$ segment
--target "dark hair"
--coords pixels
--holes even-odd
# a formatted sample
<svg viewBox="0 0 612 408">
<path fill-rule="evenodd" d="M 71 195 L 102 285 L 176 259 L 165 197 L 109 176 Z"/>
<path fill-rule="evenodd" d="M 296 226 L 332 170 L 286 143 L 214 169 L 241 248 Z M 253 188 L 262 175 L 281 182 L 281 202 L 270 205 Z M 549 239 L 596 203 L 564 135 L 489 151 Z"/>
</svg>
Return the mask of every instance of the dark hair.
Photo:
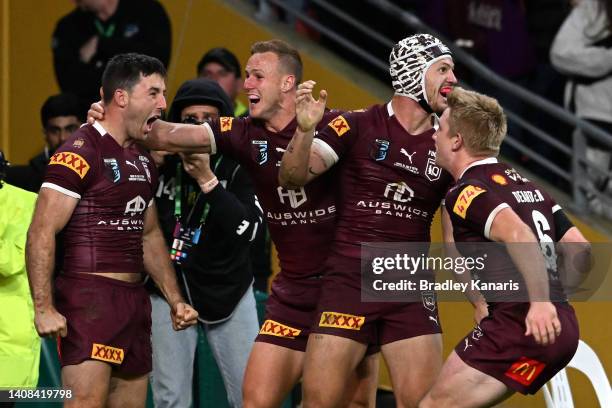
<svg viewBox="0 0 612 408">
<path fill-rule="evenodd" d="M 215 62 L 221 65 L 227 70 L 233 73 L 236 78 L 240 78 L 242 73 L 240 64 L 236 56 L 232 52 L 225 48 L 221 47 L 217 47 L 211 49 L 205 53 L 197 65 L 197 70 L 196 74 L 199 75 L 205 65 L 212 62 Z"/>
<path fill-rule="evenodd" d="M 76 116 L 81 122 L 84 116 L 78 98 L 76 95 L 69 93 L 60 93 L 62 94 L 53 95 L 48 98 L 47 99 L 42 106 L 40 111 L 42 126 L 46 127 L 49 120 L 59 116 Z"/>
<path fill-rule="evenodd" d="M 165 78 L 166 70 L 161 61 L 153 57 L 136 53 L 126 53 L 114 56 L 108 63 L 102 76 L 102 85 L 104 96 L 104 102 L 107 103 L 112 100 L 114 93 L 117 89 L 124 89 L 129 91 L 141 80 L 141 74 L 146 77 L 154 74 L 158 74 Z"/>
<path fill-rule="evenodd" d="M 303 67 L 301 58 L 299 52 L 289 44 L 281 40 L 273 39 L 273 40 L 257 42 L 251 46 L 251 55 L 258 53 L 272 52 L 278 56 L 279 60 L 287 71 L 295 76 L 296 80 L 296 87 L 302 80 L 302 75 Z"/>
</svg>

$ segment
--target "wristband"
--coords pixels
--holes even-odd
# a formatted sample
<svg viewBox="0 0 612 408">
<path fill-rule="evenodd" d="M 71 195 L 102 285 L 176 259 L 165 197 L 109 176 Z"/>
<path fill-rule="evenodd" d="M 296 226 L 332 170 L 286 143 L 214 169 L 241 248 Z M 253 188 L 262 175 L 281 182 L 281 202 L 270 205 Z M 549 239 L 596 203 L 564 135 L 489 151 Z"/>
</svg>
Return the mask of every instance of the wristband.
<svg viewBox="0 0 612 408">
<path fill-rule="evenodd" d="M 204 193 L 208 193 L 214 189 L 218 184 L 219 182 L 216 176 L 214 178 L 200 185 L 201 188 Z"/>
</svg>

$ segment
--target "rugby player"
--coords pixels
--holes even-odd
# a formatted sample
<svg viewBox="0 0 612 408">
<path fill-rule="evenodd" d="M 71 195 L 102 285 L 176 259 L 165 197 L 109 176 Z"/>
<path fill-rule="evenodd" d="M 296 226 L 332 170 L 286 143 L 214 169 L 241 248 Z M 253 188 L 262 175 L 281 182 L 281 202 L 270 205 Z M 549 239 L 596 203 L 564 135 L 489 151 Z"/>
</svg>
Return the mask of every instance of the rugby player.
<svg viewBox="0 0 612 408">
<path fill-rule="evenodd" d="M 477 274 L 485 282 L 499 283 L 509 277 L 520 282 L 520 293 L 512 294 L 507 291 L 483 291 L 489 314 L 483 318 L 473 331 L 460 341 L 445 363 L 436 383 L 421 403 L 421 407 L 481 407 L 497 404 L 517 391 L 526 394 L 533 394 L 569 362 L 577 349 L 579 337 L 578 324 L 573 308 L 568 304 L 557 269 L 555 242 L 572 242 L 588 251 L 588 243 L 548 193 L 496 158 L 507 129 L 505 114 L 495 99 L 456 87 L 448 97 L 448 107 L 441 117 L 439 130 L 433 135 L 437 150 L 437 163 L 451 173 L 457 183 L 446 195 L 445 204 L 451 219 L 454 241 L 477 243 L 495 242 L 508 243 L 507 252 L 497 256 Z"/>
<path fill-rule="evenodd" d="M 436 38 L 427 34 L 416 34 L 402 40 L 393 47 L 390 56 L 390 72 L 395 94 L 389 103 L 339 115 L 315 132 L 324 112 L 326 92 L 321 90 L 318 101 L 312 97 L 314 82 L 307 81 L 298 88 L 296 105 L 298 126 L 282 162 L 280 174 L 280 183 L 289 188 L 297 188 L 317 181 L 319 176 L 339 167 L 340 179 L 338 186 L 340 197 L 338 223 L 324 275 L 323 287 L 315 326 L 308 342 L 304 379 L 304 407 L 335 407 L 346 384 L 346 376 L 354 369 L 365 353 L 367 344 L 378 343 L 388 365 L 398 406 L 414 407 L 434 382 L 442 363 L 442 342 L 436 302 L 424 292 L 422 302 L 361 302 L 361 242 L 429 242 L 432 219 L 450 185 L 451 176 L 435 164 L 435 147 L 432 139 L 434 112 L 442 112 L 446 107 L 446 96 L 457 82 L 450 50 Z"/>
<path fill-rule="evenodd" d="M 110 60 L 103 75 L 102 86 L 107 114 L 103 120 L 81 127 L 51 157 L 28 233 L 26 255 L 27 267 L 35 309 L 35 326 L 40 336 L 57 336 L 63 386 L 72 390 L 73 398 L 64 401 L 67 407 L 140 407 L 145 405 L 148 375 L 151 370 L 151 305 L 142 278 L 145 271 L 154 279 L 170 305 L 174 330 L 180 330 L 196 323 L 197 312 L 182 300 L 159 225 L 153 198 L 157 184 L 156 169 L 149 154 L 133 142 L 145 138 L 153 122 L 165 107 L 165 68 L 158 59 L 138 54 L 121 54 Z M 63 266 L 51 289 L 56 245 L 59 232 L 63 240 Z"/>
</svg>

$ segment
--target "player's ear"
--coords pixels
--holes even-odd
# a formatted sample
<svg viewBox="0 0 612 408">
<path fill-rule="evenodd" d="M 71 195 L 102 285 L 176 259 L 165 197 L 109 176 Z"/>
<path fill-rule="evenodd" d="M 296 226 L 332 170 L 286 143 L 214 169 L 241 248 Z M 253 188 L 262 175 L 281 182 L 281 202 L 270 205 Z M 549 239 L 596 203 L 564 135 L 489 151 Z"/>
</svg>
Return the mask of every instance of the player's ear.
<svg viewBox="0 0 612 408">
<path fill-rule="evenodd" d="M 458 151 L 463 145 L 464 144 L 462 134 L 459 132 L 458 131 L 453 139 L 452 137 L 452 143 L 451 145 L 452 151 Z"/>
<path fill-rule="evenodd" d="M 119 107 L 124 108 L 126 107 L 129 101 L 129 95 L 127 91 L 123 89 L 119 88 L 115 90 L 115 91 L 113 99 L 114 101 Z"/>
<path fill-rule="evenodd" d="M 287 75 L 283 77 L 283 82 L 282 80 L 281 88 L 282 92 L 288 92 L 292 89 L 296 87 L 296 77 L 293 75 Z"/>
</svg>

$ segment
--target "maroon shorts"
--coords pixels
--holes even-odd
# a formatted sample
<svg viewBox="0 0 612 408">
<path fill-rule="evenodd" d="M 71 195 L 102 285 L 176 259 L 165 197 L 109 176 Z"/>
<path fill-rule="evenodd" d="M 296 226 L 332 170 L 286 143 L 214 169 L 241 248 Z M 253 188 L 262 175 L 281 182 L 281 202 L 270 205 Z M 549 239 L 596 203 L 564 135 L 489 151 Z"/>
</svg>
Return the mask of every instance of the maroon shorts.
<svg viewBox="0 0 612 408">
<path fill-rule="evenodd" d="M 311 332 L 329 334 L 351 339 L 366 344 L 376 344 L 380 346 L 401 340 L 423 335 L 441 333 L 441 329 L 436 299 L 433 292 L 422 293 L 422 302 L 361 302 L 361 289 L 347 284 L 344 279 L 337 279 L 332 276 L 326 276 L 324 280 L 315 323 Z"/>
<path fill-rule="evenodd" d="M 569 363 L 577 350 L 579 337 L 578 323 L 573 309 L 568 303 L 556 303 L 557 313 L 562 326 L 561 334 L 552 345 L 544 346 L 537 344 L 532 336 L 525 336 L 525 318 L 529 308 L 529 303 L 498 303 L 489 307 L 490 314 L 456 346 L 455 351 L 464 362 L 474 368 L 501 381 L 510 388 L 523 394 L 533 394 Z"/>
<path fill-rule="evenodd" d="M 142 283 L 129 283 L 98 275 L 83 273 L 62 273 L 55 279 L 55 301 L 57 310 L 66 317 L 68 332 L 66 337 L 59 338 L 58 345 L 61 366 L 75 365 L 87 360 L 99 360 L 110 364 L 116 371 L 130 375 L 141 375 L 150 372 L 152 367 L 151 326 L 151 306 L 149 296 Z"/>
<path fill-rule="evenodd" d="M 271 294 L 266 303 L 266 309 L 265 320 L 255 341 L 268 343 L 295 350 L 305 352 L 307 341 L 317 314 L 317 309 L 321 288 L 321 277 L 316 277 L 298 280 L 287 279 L 280 273 L 273 282 Z M 368 348 L 367 355 L 377 353 L 380 349 L 378 345 L 371 343 Z"/>
</svg>

